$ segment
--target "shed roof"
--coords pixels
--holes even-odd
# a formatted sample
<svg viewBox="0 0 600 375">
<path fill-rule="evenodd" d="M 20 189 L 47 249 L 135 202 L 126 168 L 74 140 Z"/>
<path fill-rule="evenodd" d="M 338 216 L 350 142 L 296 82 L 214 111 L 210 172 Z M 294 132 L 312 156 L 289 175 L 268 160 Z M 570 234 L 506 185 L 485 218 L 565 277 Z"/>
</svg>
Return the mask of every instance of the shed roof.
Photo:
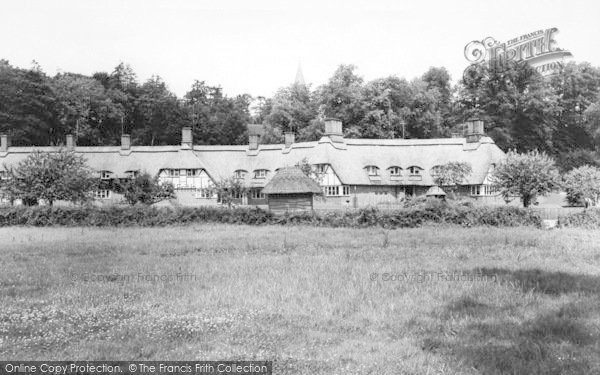
<svg viewBox="0 0 600 375">
<path fill-rule="evenodd" d="M 429 188 L 426 193 L 426 196 L 446 196 L 446 193 L 438 186 L 433 186 Z"/>
<path fill-rule="evenodd" d="M 284 194 L 307 193 L 313 193 L 317 194 L 321 193 L 321 189 L 318 183 L 306 175 L 297 167 L 286 167 L 279 170 L 261 192 L 268 194 Z"/>
</svg>

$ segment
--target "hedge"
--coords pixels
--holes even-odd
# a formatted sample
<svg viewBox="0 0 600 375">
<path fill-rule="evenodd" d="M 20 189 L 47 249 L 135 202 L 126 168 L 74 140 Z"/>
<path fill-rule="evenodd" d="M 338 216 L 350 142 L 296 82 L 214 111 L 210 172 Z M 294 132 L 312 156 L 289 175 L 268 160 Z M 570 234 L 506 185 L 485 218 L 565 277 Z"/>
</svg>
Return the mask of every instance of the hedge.
<svg viewBox="0 0 600 375">
<path fill-rule="evenodd" d="M 600 229 L 600 208 L 590 208 L 583 211 L 569 214 L 564 216 L 559 216 L 557 224 L 560 227 L 581 227 L 595 229 Z"/>
<path fill-rule="evenodd" d="M 417 206 L 394 210 L 380 210 L 373 208 L 346 211 L 310 212 L 292 213 L 277 216 L 265 210 L 253 208 L 193 207 L 183 207 L 121 206 L 99 207 L 92 206 L 80 207 L 21 206 L 0 208 L 0 226 L 24 225 L 29 226 L 153 226 L 182 225 L 194 223 L 224 223 L 258 225 L 291 225 L 300 224 L 333 227 L 350 227 L 354 228 L 367 227 L 399 228 L 418 227 L 427 223 L 443 223 L 465 226 L 541 226 L 541 218 L 535 211 L 518 207 L 506 206 L 492 207 L 451 204 L 432 201 Z"/>
</svg>

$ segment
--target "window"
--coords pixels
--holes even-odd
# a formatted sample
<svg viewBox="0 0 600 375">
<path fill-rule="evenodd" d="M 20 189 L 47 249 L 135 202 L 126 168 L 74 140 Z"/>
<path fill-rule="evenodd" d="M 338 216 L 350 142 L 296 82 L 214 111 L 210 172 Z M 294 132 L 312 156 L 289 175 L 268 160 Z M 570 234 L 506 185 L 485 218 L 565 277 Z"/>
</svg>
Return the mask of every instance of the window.
<svg viewBox="0 0 600 375">
<path fill-rule="evenodd" d="M 189 177 L 191 177 L 199 175 L 200 170 L 196 169 L 186 169 L 186 175 Z"/>
<path fill-rule="evenodd" d="M 266 196 L 263 192 L 262 194 L 262 189 L 251 189 L 250 192 L 250 198 L 253 199 L 266 199 Z"/>
<path fill-rule="evenodd" d="M 165 170 L 168 177 L 178 177 L 179 175 L 179 170 L 177 169 L 167 169 Z"/>
<path fill-rule="evenodd" d="M 490 196 L 495 195 L 499 193 L 499 190 L 497 186 L 493 185 L 471 185 L 470 189 L 471 191 L 471 195 L 475 195 Z"/>
<path fill-rule="evenodd" d="M 327 196 L 345 196 L 349 195 L 349 186 L 326 186 L 324 187 L 323 188 L 324 194 Z"/>
<path fill-rule="evenodd" d="M 266 178 L 268 174 L 269 171 L 265 169 L 259 169 L 254 171 L 254 178 Z"/>
<path fill-rule="evenodd" d="M 327 167 L 329 165 L 325 164 L 316 164 L 315 163 L 314 168 L 315 173 L 319 174 L 323 174 L 326 173 Z"/>
<path fill-rule="evenodd" d="M 0 170 L 0 180 L 3 180 L 8 179 L 8 172 L 4 170 Z"/>
<path fill-rule="evenodd" d="M 110 197 L 110 190 L 104 189 L 102 190 L 98 190 L 94 192 L 94 197 L 98 199 L 109 199 Z"/>
<path fill-rule="evenodd" d="M 388 169 L 390 176 L 398 177 L 402 175 L 401 174 L 402 168 L 395 166 L 389 168 Z"/>
<path fill-rule="evenodd" d="M 242 199 L 243 195 L 244 194 L 240 191 L 235 191 L 231 193 L 231 198 L 234 199 Z"/>
<path fill-rule="evenodd" d="M 108 171 L 101 171 L 100 176 L 102 180 L 106 180 L 111 178 L 112 172 Z"/>
<path fill-rule="evenodd" d="M 421 168 L 416 166 L 413 166 L 409 167 L 409 174 L 412 175 L 420 175 L 421 173 Z"/>
<path fill-rule="evenodd" d="M 323 189 L 325 190 L 325 195 L 328 196 L 338 196 L 339 194 L 339 186 L 327 186 Z"/>
<path fill-rule="evenodd" d="M 205 199 L 214 197 L 213 191 L 211 189 L 207 188 L 203 188 L 201 189 L 197 189 L 196 192 L 196 198 L 203 198 Z"/>
<path fill-rule="evenodd" d="M 247 174 L 247 171 L 245 170 L 238 170 L 234 171 L 234 178 L 239 179 L 245 179 Z"/>
<path fill-rule="evenodd" d="M 367 166 L 365 168 L 369 176 L 379 176 L 379 168 L 376 166 Z"/>
</svg>

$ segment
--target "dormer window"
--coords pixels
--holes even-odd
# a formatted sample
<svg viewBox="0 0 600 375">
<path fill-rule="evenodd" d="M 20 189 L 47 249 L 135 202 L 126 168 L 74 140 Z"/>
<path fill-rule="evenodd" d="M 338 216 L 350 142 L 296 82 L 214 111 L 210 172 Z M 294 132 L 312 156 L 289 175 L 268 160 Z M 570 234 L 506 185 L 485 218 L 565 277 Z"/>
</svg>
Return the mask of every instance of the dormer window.
<svg viewBox="0 0 600 375">
<path fill-rule="evenodd" d="M 100 176 L 100 177 L 102 180 L 106 180 L 111 179 L 112 173 L 113 172 L 107 171 L 101 171 Z"/>
<path fill-rule="evenodd" d="M 399 177 L 401 176 L 402 168 L 401 168 L 397 166 L 393 166 L 389 168 L 388 169 L 389 175 L 395 177 Z"/>
<path fill-rule="evenodd" d="M 239 179 L 245 179 L 246 177 L 248 172 L 245 170 L 238 170 L 234 171 L 234 178 Z"/>
<path fill-rule="evenodd" d="M 126 177 L 131 179 L 135 178 L 139 175 L 139 171 L 135 170 L 131 170 L 133 171 L 126 171 L 125 173 Z"/>
<path fill-rule="evenodd" d="M 329 165 L 325 164 L 315 164 L 314 166 L 314 170 L 316 174 L 322 174 L 326 173 L 327 167 Z"/>
<path fill-rule="evenodd" d="M 371 176 L 379 176 L 379 168 L 376 166 L 371 166 L 373 165 L 365 167 L 365 171 L 366 170 L 368 175 Z"/>
<path fill-rule="evenodd" d="M 413 176 L 420 175 L 421 175 L 422 168 L 416 166 L 412 166 L 408 168 L 409 172 L 409 174 Z"/>
<path fill-rule="evenodd" d="M 267 177 L 269 172 L 268 170 L 264 169 L 259 169 L 254 171 L 254 178 L 257 179 L 263 179 Z"/>
</svg>

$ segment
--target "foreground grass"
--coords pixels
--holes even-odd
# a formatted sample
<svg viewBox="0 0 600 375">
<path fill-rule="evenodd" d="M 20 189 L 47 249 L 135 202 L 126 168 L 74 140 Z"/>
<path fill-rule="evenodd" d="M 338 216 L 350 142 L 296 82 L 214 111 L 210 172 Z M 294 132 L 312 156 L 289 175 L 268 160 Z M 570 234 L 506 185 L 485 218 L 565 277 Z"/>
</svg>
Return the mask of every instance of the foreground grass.
<svg viewBox="0 0 600 375">
<path fill-rule="evenodd" d="M 395 231 L 266 226 L 204 225 L 162 228 L 0 228 L 0 359 L 122 359 L 131 360 L 258 359 L 275 360 L 276 374 L 459 374 L 571 374 L 600 373 L 600 232 L 570 229 L 545 231 L 528 228 L 447 228 L 433 227 Z"/>
</svg>

